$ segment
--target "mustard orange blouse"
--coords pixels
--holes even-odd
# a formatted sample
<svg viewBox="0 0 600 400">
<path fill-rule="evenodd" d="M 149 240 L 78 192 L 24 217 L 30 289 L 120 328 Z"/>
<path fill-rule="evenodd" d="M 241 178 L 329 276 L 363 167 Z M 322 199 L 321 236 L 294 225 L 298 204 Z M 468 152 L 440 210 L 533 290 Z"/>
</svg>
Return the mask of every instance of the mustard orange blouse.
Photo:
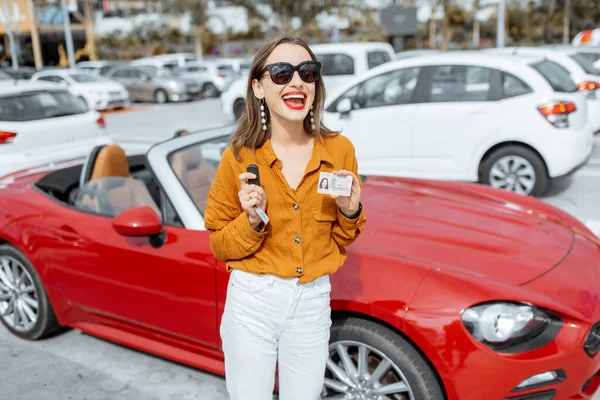
<svg viewBox="0 0 600 400">
<path fill-rule="evenodd" d="M 215 180 L 209 193 L 205 213 L 205 226 L 210 232 L 210 247 L 216 257 L 227 263 L 228 270 L 234 268 L 258 274 L 271 274 L 284 278 L 298 277 L 301 283 L 310 282 L 323 275 L 334 273 L 346 260 L 346 246 L 351 245 L 363 229 L 367 219 L 363 208 L 357 218 L 349 219 L 341 213 L 334 199 L 327 195 L 317 193 L 320 172 L 327 172 L 344 169 L 357 173 L 358 167 L 354 148 L 349 139 L 341 135 L 326 138 L 315 138 L 312 156 L 307 166 L 304 176 L 295 191 L 289 186 L 281 170 L 282 166 L 268 140 L 255 153 L 252 149 L 244 148 L 240 151 L 242 162 L 236 160 L 230 146 L 225 150 L 216 173 Z M 246 172 L 247 164 L 258 164 L 261 186 L 267 194 L 266 212 L 270 219 L 268 225 L 260 232 L 253 230 L 249 223 L 247 212 L 243 211 L 237 194 L 240 189 L 239 174 Z"/>
</svg>

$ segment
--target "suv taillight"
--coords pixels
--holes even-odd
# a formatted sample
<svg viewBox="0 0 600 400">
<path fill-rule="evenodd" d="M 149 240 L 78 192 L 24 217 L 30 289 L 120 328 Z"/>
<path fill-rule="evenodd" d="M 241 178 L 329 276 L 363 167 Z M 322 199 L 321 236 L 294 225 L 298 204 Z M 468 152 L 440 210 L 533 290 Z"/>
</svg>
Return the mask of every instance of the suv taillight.
<svg viewBox="0 0 600 400">
<path fill-rule="evenodd" d="M 596 99 L 596 90 L 600 89 L 600 83 L 592 81 L 583 81 L 585 82 L 580 82 L 578 85 L 578 90 L 580 91 L 584 91 L 588 92 L 586 94 L 588 98 L 592 99 Z"/>
<path fill-rule="evenodd" d="M 13 132 L 1 131 L 0 132 L 0 145 L 3 144 L 8 144 L 10 143 L 16 138 L 17 134 Z"/>
<path fill-rule="evenodd" d="M 551 124 L 558 128 L 568 128 L 569 126 L 568 115 L 576 111 L 576 105 L 572 102 L 563 101 L 559 102 L 545 104 L 538 107 L 538 109 Z"/>
<path fill-rule="evenodd" d="M 105 120 L 103 115 L 101 115 L 96 121 L 97 124 L 103 128 L 106 128 L 106 125 Z"/>
</svg>

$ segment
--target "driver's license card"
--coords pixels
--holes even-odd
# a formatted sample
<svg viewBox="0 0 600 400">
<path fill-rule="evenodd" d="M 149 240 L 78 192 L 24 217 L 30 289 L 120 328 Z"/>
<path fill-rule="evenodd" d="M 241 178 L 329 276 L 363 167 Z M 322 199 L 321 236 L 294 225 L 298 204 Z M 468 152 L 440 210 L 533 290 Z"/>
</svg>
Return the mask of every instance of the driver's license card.
<svg viewBox="0 0 600 400">
<path fill-rule="evenodd" d="M 321 172 L 319 178 L 318 184 L 318 188 L 317 192 L 321 194 L 329 194 L 343 196 L 350 196 L 351 192 L 353 179 L 351 175 L 345 176 L 341 176 L 330 173 L 325 172 Z"/>
</svg>

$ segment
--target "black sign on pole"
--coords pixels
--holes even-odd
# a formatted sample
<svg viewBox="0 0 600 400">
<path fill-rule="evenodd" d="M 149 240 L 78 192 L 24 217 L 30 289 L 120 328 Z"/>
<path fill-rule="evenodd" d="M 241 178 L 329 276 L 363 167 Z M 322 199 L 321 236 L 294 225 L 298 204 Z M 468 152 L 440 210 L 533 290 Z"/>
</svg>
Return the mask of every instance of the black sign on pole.
<svg viewBox="0 0 600 400">
<path fill-rule="evenodd" d="M 390 36 L 410 36 L 418 34 L 417 7 L 395 7 L 389 7 L 381 10 L 381 16 L 380 14 L 381 21 L 386 27 L 387 31 Z"/>
</svg>

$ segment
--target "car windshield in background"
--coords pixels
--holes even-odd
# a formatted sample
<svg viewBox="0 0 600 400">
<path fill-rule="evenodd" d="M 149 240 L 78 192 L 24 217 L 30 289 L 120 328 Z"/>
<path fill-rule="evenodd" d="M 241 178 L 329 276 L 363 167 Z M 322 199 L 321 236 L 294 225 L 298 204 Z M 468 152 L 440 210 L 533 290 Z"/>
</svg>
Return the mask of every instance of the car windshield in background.
<svg viewBox="0 0 600 400">
<path fill-rule="evenodd" d="M 578 87 L 565 69 L 555 62 L 546 60 L 530 65 L 541 74 L 556 92 L 573 93 L 578 91 Z"/>
<path fill-rule="evenodd" d="M 600 75 L 600 70 L 594 67 L 593 62 L 590 61 L 587 57 L 580 53 L 576 53 L 576 54 L 570 56 L 573 60 L 577 62 L 584 70 L 587 74 L 598 75 Z"/>
<path fill-rule="evenodd" d="M 600 53 L 586 52 L 579 52 L 578 55 L 584 58 L 589 61 L 589 62 L 594 63 L 600 59 Z"/>
<path fill-rule="evenodd" d="M 75 81 L 79 83 L 98 82 L 102 80 L 96 77 L 96 76 L 85 74 L 70 74 L 70 77 Z"/>
<path fill-rule="evenodd" d="M 3 71 L 0 71 L 0 80 L 12 80 L 13 78 L 7 73 Z"/>
<path fill-rule="evenodd" d="M 50 92 L 45 91 L 40 92 L 21 94 L 17 94 L 13 96 L 0 97 L 0 121 L 23 122 L 85 113 L 87 109 L 83 103 L 68 92 L 64 91 L 56 91 Z"/>
</svg>

